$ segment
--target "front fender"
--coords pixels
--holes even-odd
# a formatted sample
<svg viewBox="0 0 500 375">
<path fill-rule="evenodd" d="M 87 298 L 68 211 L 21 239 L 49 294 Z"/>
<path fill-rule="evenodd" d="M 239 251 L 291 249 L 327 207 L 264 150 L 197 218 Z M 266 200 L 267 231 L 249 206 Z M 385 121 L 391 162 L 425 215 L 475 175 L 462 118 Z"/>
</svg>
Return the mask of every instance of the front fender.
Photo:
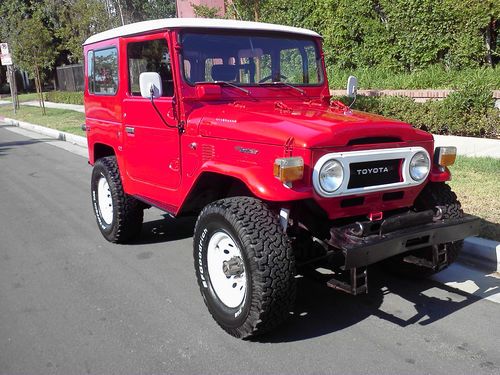
<svg viewBox="0 0 500 375">
<path fill-rule="evenodd" d="M 251 166 L 237 166 L 211 161 L 204 164 L 202 168 L 202 172 L 211 172 L 236 178 L 243 182 L 254 196 L 263 200 L 270 201 L 285 201 L 306 199 L 312 197 L 312 188 L 307 186 L 302 182 L 296 184 L 290 188 L 286 186 L 273 176 L 273 163 L 267 163 L 263 166 L 259 165 Z M 306 178 L 306 170 L 303 177 Z"/>
</svg>

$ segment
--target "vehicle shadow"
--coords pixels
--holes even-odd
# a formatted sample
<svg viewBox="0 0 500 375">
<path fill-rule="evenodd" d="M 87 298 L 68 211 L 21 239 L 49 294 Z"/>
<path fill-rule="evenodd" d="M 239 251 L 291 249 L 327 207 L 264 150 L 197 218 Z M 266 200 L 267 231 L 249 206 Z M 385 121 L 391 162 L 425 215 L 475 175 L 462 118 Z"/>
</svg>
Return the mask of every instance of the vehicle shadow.
<svg viewBox="0 0 500 375">
<path fill-rule="evenodd" d="M 8 151 L 14 147 L 24 146 L 29 145 L 51 141 L 54 141 L 54 139 L 48 139 L 43 138 L 45 139 L 30 139 L 21 141 L 3 142 L 0 143 L 0 156 L 6 155 Z"/>
<path fill-rule="evenodd" d="M 293 342 L 321 336 L 340 331 L 371 317 L 382 319 L 400 327 L 412 325 L 428 325 L 476 302 L 481 298 L 430 279 L 414 280 L 395 277 L 376 265 L 369 268 L 369 294 L 354 296 L 326 287 L 327 276 L 297 276 L 298 287 L 295 308 L 287 322 L 268 334 L 250 339 L 255 342 L 270 343 Z M 140 238 L 130 244 L 139 245 L 175 241 L 192 237 L 195 223 L 196 217 L 173 218 L 165 213 L 159 218 L 144 222 Z"/>
<path fill-rule="evenodd" d="M 163 214 L 161 219 L 146 221 L 143 223 L 141 235 L 135 241 L 131 242 L 131 245 L 140 245 L 175 241 L 192 237 L 193 235 L 194 227 L 197 217 L 188 217 L 174 218 L 167 214 Z"/>
<path fill-rule="evenodd" d="M 264 336 L 256 337 L 253 341 L 269 343 L 294 342 L 321 336 L 343 330 L 372 316 L 382 319 L 401 327 L 412 325 L 427 325 L 439 320 L 479 300 L 477 297 L 431 280 L 409 280 L 398 278 L 384 272 L 378 267 L 372 267 L 369 271 L 369 294 L 353 296 L 329 288 L 323 283 L 305 277 L 298 279 L 298 292 L 295 308 L 290 319 L 284 325 Z M 397 298 L 398 308 L 383 303 L 386 298 L 393 299 Z"/>
</svg>

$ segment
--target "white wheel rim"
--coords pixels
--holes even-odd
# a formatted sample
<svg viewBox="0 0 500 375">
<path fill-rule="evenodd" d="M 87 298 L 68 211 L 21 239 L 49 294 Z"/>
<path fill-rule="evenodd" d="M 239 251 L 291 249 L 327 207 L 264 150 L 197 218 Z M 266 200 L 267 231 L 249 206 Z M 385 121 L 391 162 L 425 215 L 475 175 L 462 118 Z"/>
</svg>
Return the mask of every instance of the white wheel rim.
<svg viewBox="0 0 500 375">
<path fill-rule="evenodd" d="M 242 303 L 245 297 L 246 289 L 246 274 L 243 262 L 243 258 L 240 250 L 231 237 L 226 232 L 218 231 L 212 235 L 208 244 L 207 259 L 208 272 L 212 286 L 217 296 L 223 304 L 230 308 L 236 308 Z M 232 275 L 228 277 L 224 271 L 224 264 L 233 259 L 237 259 L 241 259 L 242 271 L 239 275 Z"/>
<path fill-rule="evenodd" d="M 101 177 L 98 182 L 98 187 L 97 191 L 98 199 L 98 204 L 101 216 L 104 222 L 108 225 L 112 224 L 113 218 L 113 203 L 111 193 L 108 182 L 105 177 Z"/>
</svg>

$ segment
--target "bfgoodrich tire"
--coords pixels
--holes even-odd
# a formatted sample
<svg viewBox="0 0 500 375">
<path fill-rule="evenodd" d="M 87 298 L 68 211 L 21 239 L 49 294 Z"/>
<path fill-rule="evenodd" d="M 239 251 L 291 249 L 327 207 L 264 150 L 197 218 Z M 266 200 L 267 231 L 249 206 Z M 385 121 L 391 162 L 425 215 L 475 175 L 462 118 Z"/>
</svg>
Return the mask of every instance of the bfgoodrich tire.
<svg viewBox="0 0 500 375">
<path fill-rule="evenodd" d="M 92 203 L 98 226 L 103 236 L 109 241 L 115 243 L 124 243 L 131 240 L 139 235 L 142 227 L 143 217 L 143 206 L 141 202 L 128 195 L 124 192 L 118 167 L 117 162 L 115 157 L 105 157 L 96 161 L 93 168 L 91 180 L 91 193 Z"/>
<path fill-rule="evenodd" d="M 295 262 L 290 243 L 278 221 L 277 216 L 261 201 L 248 197 L 235 197 L 214 202 L 203 209 L 196 223 L 194 237 L 194 260 L 196 273 L 201 293 L 208 308 L 215 321 L 228 333 L 240 339 L 268 332 L 284 321 L 289 315 L 295 299 Z"/>
<path fill-rule="evenodd" d="M 430 182 L 425 187 L 420 194 L 415 203 L 416 210 L 425 210 L 440 207 L 443 219 L 457 219 L 463 217 L 463 211 L 455 193 L 451 190 L 450 186 L 444 183 L 434 183 Z M 429 276 L 440 271 L 406 262 L 403 260 L 405 256 L 412 255 L 430 260 L 432 259 L 432 247 L 421 249 L 394 257 L 390 259 L 385 263 L 385 267 L 397 275 L 413 278 L 421 278 Z M 456 260 L 463 246 L 463 241 L 456 241 L 456 242 L 441 244 L 439 246 L 445 247 L 447 252 L 447 266 Z"/>
</svg>

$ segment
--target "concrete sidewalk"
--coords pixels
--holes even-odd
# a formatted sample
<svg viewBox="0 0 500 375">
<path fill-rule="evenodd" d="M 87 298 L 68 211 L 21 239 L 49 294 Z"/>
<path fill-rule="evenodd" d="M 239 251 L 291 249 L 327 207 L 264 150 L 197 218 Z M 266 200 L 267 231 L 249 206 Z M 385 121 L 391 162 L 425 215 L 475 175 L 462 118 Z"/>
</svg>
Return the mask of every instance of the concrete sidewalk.
<svg viewBox="0 0 500 375">
<path fill-rule="evenodd" d="M 456 146 L 458 155 L 473 157 L 491 157 L 500 159 L 500 139 L 493 139 L 470 137 L 439 135 L 434 135 L 435 146 Z M 71 110 L 83 113 L 85 112 L 83 105 L 66 104 L 62 103 L 46 102 L 45 103 L 46 108 L 51 108 Z M 22 105 L 38 107 L 39 105 L 38 101 L 29 101 L 20 103 Z M 10 101 L 0 100 L 0 105 L 12 104 Z"/>
<path fill-rule="evenodd" d="M 83 105 L 68 104 L 62 103 L 57 103 L 46 101 L 44 101 L 45 107 L 48 108 L 58 109 L 71 110 L 83 113 L 85 112 L 84 107 Z M 40 105 L 38 101 L 29 101 L 25 102 L 20 102 L 20 105 L 23 105 L 35 107 L 39 107 Z M 0 105 L 12 105 L 11 101 L 4 100 L 0 100 Z"/>
<path fill-rule="evenodd" d="M 473 157 L 485 157 L 500 158 L 500 139 L 494 139 L 458 136 L 438 135 L 434 135 L 435 146 L 453 146 L 457 147 L 457 154 L 459 155 Z"/>
<path fill-rule="evenodd" d="M 84 107 L 83 105 L 67 104 L 61 103 L 57 103 L 45 101 L 44 103 L 46 108 L 50 108 L 61 109 L 71 110 L 83 113 L 85 112 Z M 20 103 L 22 105 L 32 106 L 35 107 L 39 107 L 39 102 L 37 101 L 29 101 Z"/>
</svg>

